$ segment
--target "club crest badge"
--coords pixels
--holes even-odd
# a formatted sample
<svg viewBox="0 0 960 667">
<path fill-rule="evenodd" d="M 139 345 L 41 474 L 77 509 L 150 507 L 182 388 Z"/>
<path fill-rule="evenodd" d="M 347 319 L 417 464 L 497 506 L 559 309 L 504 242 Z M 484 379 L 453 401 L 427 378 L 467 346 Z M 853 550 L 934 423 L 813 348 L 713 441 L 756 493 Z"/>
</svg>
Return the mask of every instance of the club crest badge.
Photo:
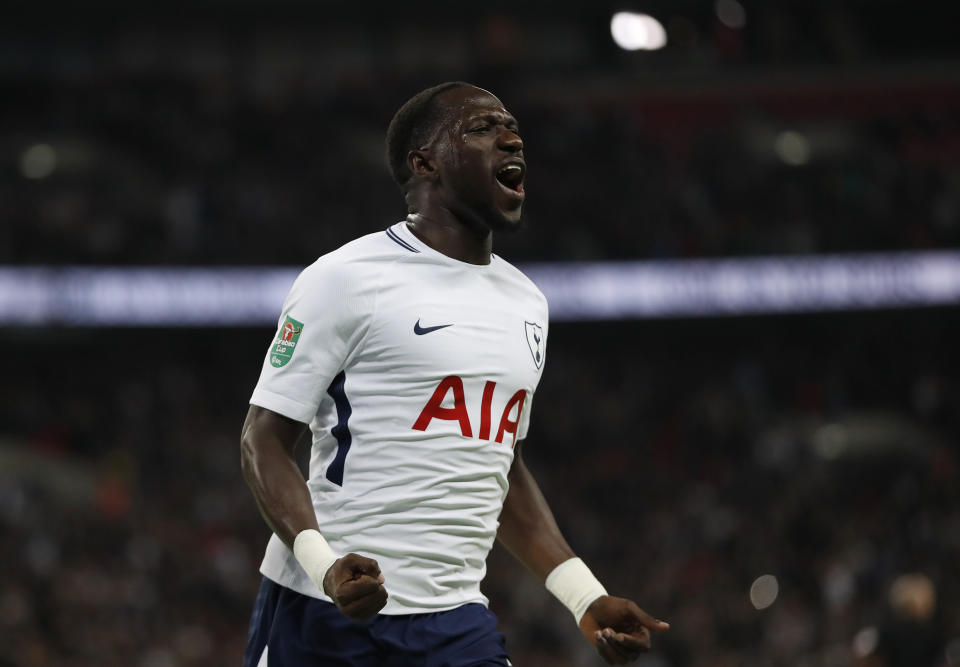
<svg viewBox="0 0 960 667">
<path fill-rule="evenodd" d="M 542 327 L 535 323 L 529 322 L 525 322 L 525 329 L 527 342 L 535 364 L 538 369 L 542 366 L 545 349 L 545 344 Z"/>
<path fill-rule="evenodd" d="M 283 323 L 278 330 L 277 335 L 270 353 L 270 362 L 273 367 L 279 368 L 285 366 L 289 361 L 294 353 L 301 334 L 303 330 L 303 324 L 287 314 Z"/>
</svg>

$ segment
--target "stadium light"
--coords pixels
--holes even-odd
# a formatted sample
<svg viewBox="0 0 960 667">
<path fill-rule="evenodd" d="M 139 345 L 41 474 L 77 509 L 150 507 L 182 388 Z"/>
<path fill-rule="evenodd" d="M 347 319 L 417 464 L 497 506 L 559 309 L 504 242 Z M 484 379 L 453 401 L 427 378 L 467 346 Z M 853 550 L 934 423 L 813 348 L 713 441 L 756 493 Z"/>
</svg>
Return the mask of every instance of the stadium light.
<svg viewBox="0 0 960 667">
<path fill-rule="evenodd" d="M 613 40 L 623 50 L 656 50 L 665 46 L 667 42 L 666 32 L 662 24 L 651 16 L 645 14 L 630 12 L 617 12 L 612 16 L 610 29 Z"/>
<path fill-rule="evenodd" d="M 51 175 L 56 167 L 57 161 L 57 157 L 54 150 L 50 145 L 41 143 L 29 147 L 21 154 L 20 163 L 21 171 L 26 178 L 33 179 L 42 179 Z"/>
<path fill-rule="evenodd" d="M 854 656 L 859 659 L 865 659 L 874 653 L 879 644 L 879 632 L 877 628 L 873 626 L 869 626 L 860 630 L 854 637 L 851 648 Z"/>
<path fill-rule="evenodd" d="M 771 606 L 777 599 L 779 592 L 779 583 L 775 576 L 767 574 L 759 577 L 752 583 L 749 593 L 750 600 L 755 609 L 762 610 Z"/>
<path fill-rule="evenodd" d="M 960 664 L 960 637 L 956 637 L 949 641 L 945 650 L 948 666 L 953 667 Z"/>
<path fill-rule="evenodd" d="M 799 132 L 791 130 L 786 130 L 777 135 L 774 142 L 774 150 L 778 157 L 785 163 L 792 166 L 803 166 L 809 162 L 811 154 L 811 149 L 810 142 L 806 136 Z"/>
<path fill-rule="evenodd" d="M 744 7 L 736 0 L 717 0 L 715 4 L 715 12 L 719 21 L 726 26 L 732 29 L 742 29 L 746 24 L 746 13 Z"/>
</svg>

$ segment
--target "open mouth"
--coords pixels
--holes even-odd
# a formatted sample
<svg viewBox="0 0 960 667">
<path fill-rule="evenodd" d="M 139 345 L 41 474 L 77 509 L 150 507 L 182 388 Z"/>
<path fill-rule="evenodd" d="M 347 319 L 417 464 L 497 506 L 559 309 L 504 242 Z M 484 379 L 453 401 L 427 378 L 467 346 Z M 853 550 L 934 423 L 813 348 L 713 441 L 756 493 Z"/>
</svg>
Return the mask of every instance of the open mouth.
<svg viewBox="0 0 960 667">
<path fill-rule="evenodd" d="M 507 189 L 515 193 L 522 195 L 524 194 L 524 189 L 523 184 L 525 173 L 524 165 L 520 162 L 510 162 L 499 169 L 496 174 L 496 178 L 499 183 Z"/>
</svg>

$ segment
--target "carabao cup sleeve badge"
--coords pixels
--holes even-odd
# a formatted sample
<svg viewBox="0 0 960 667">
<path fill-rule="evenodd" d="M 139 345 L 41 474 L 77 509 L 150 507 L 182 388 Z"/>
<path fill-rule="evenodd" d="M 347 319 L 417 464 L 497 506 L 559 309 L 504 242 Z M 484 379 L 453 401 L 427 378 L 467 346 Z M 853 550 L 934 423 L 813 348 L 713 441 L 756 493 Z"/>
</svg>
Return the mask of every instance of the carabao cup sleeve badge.
<svg viewBox="0 0 960 667">
<path fill-rule="evenodd" d="M 302 323 L 287 315 L 283 323 L 280 327 L 270 353 L 270 362 L 273 367 L 279 368 L 285 366 L 289 361 L 294 353 L 304 326 Z"/>
</svg>

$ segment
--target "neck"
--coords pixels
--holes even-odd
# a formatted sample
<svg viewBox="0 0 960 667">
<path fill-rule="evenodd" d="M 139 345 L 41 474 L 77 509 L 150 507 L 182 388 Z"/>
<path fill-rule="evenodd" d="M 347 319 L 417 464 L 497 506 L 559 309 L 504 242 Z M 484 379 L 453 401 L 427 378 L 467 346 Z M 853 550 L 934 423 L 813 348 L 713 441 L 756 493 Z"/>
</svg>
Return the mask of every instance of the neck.
<svg viewBox="0 0 960 667">
<path fill-rule="evenodd" d="M 418 212 L 407 215 L 407 226 L 420 240 L 435 250 L 454 259 L 471 264 L 484 265 L 491 263 L 492 234 L 489 229 L 478 230 L 467 226 L 448 212 L 447 215 L 437 215 L 430 212 Z"/>
</svg>

